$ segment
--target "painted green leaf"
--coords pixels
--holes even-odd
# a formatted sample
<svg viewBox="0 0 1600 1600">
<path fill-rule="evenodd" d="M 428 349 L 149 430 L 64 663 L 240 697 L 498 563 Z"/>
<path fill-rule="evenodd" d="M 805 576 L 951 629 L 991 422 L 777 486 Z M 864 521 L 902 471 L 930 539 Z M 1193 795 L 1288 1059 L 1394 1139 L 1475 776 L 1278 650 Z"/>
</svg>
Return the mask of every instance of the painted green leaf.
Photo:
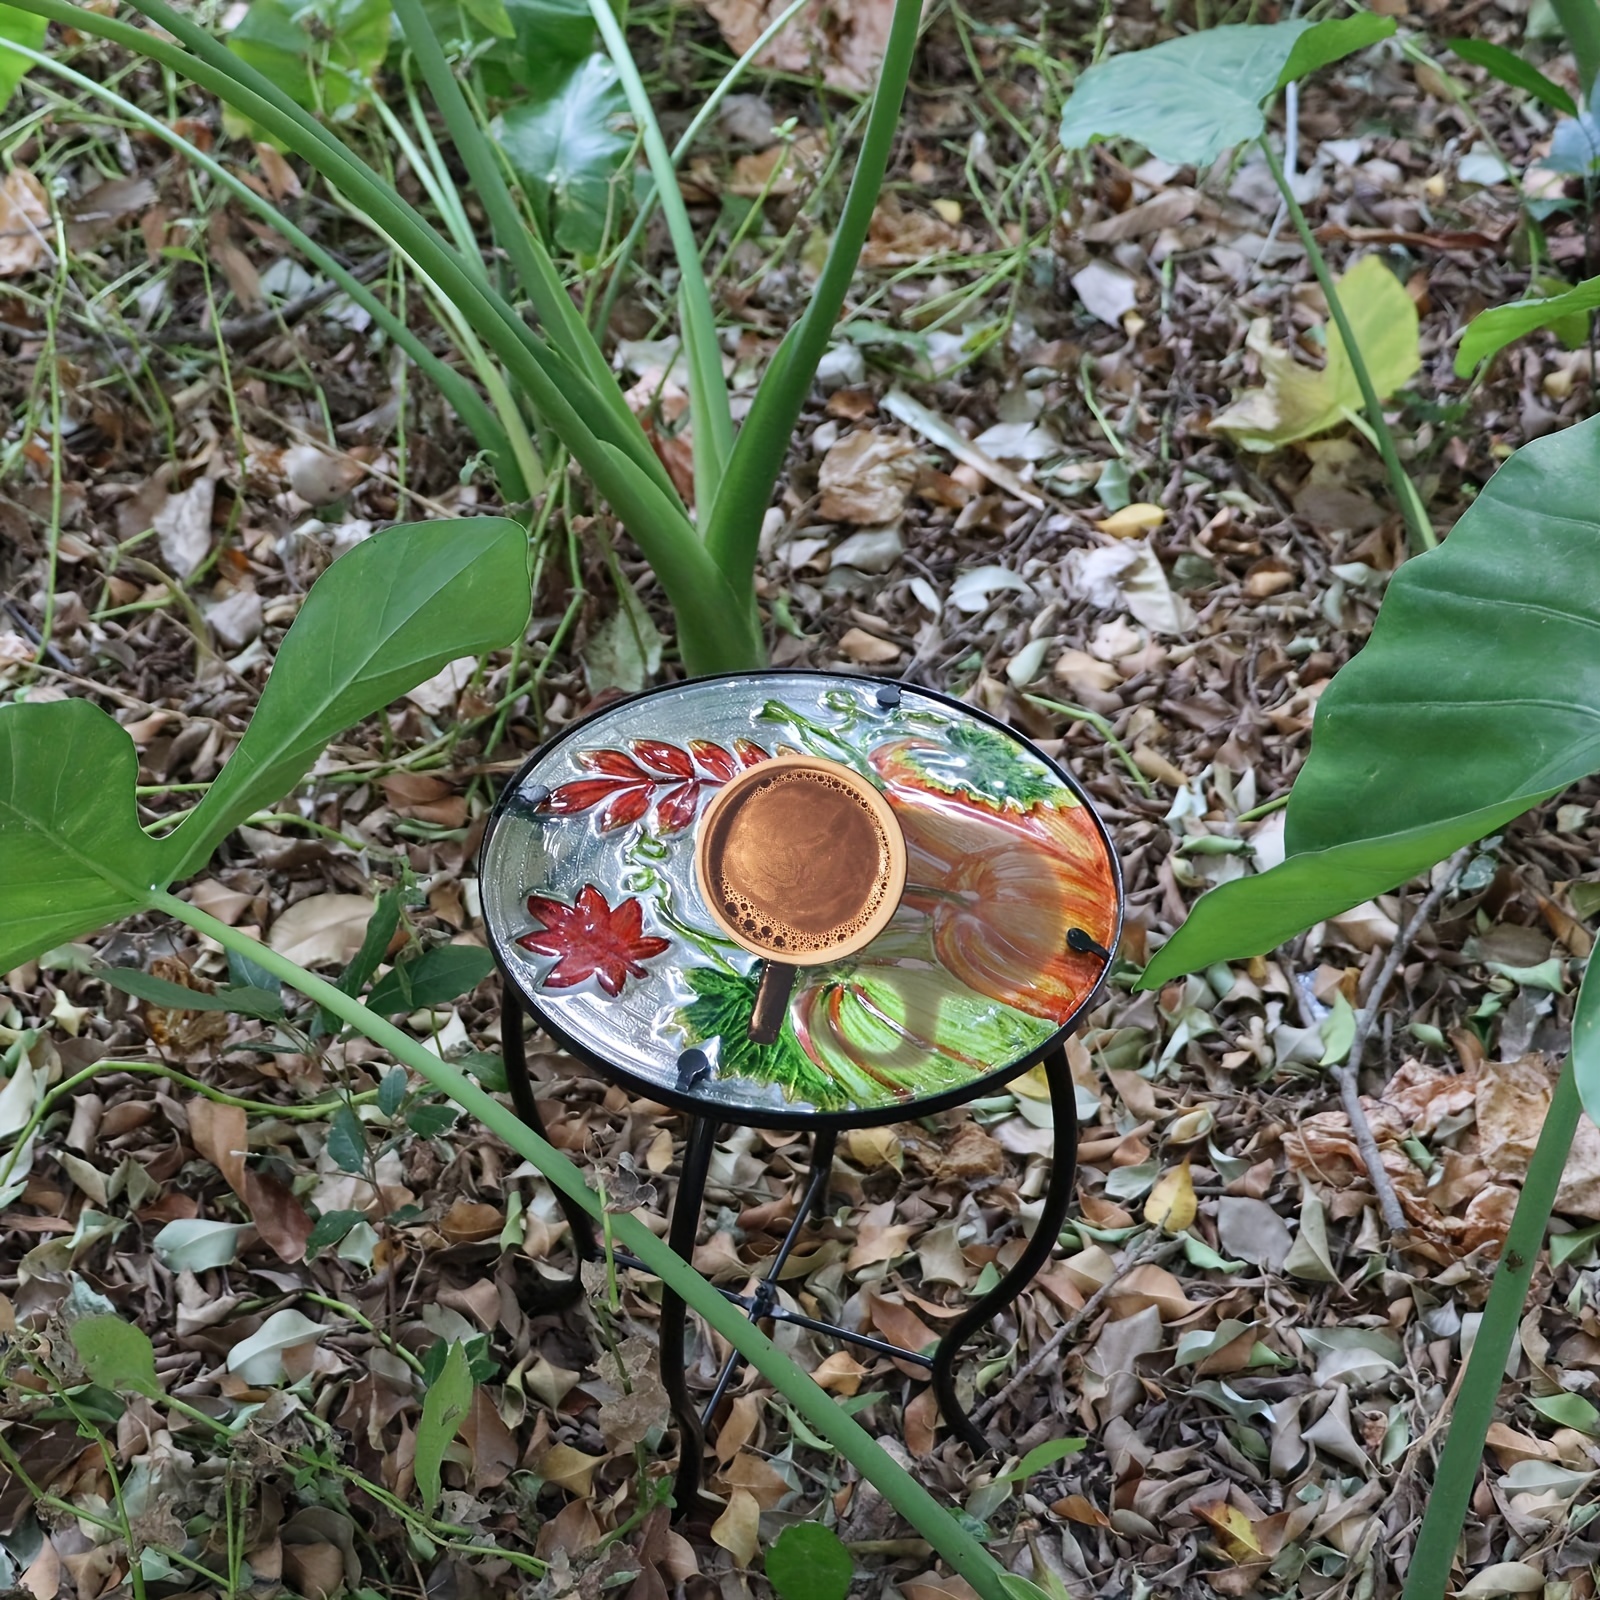
<svg viewBox="0 0 1600 1600">
<path fill-rule="evenodd" d="M 1361 389 L 1338 328 L 1330 322 L 1326 327 L 1327 359 L 1321 370 L 1301 364 L 1285 348 L 1265 342 L 1253 327 L 1249 341 L 1258 356 L 1266 382 L 1263 388 L 1246 391 L 1213 418 L 1212 428 L 1227 433 L 1246 449 L 1269 450 L 1327 431 L 1362 411 Z M 1368 256 L 1336 280 L 1339 295 L 1380 399 L 1386 399 L 1415 375 L 1421 365 L 1417 310 L 1408 292 L 1379 256 Z"/>
<path fill-rule="evenodd" d="M 134 799 L 139 757 L 128 734 L 105 713 L 85 700 L 38 704 L 22 703 L 0 707 L 0 861 L 4 861 L 4 893 L 0 895 L 0 972 L 142 908 L 147 890 L 160 879 L 160 851 L 139 826 Z"/>
<path fill-rule="evenodd" d="M 476 987 L 494 968 L 493 956 L 480 946 L 444 945 L 397 964 L 374 985 L 367 1002 L 371 1009 L 386 1015 L 452 1002 Z"/>
<path fill-rule="evenodd" d="M 441 1494 L 441 1469 L 445 1453 L 458 1432 L 472 1404 L 473 1384 L 467 1352 L 460 1343 L 452 1343 L 448 1349 L 440 1375 L 427 1389 L 417 1433 L 414 1473 L 425 1511 L 431 1513 Z"/>
<path fill-rule="evenodd" d="M 765 1557 L 766 1577 L 781 1600 L 845 1600 L 853 1575 L 853 1560 L 836 1533 L 818 1522 L 799 1522 L 782 1530 Z"/>
<path fill-rule="evenodd" d="M 509 518 L 478 518 L 399 525 L 364 542 L 334 563 L 313 587 L 278 651 L 270 678 L 245 735 L 200 804 L 162 844 L 169 879 L 186 875 L 204 862 L 223 837 L 256 811 L 277 801 L 302 777 L 330 738 L 381 708 L 455 659 L 507 644 L 523 630 L 529 611 L 525 529 Z"/>
<path fill-rule="evenodd" d="M 1449 41 L 1449 49 L 1461 59 L 1483 68 L 1500 81 L 1523 90 L 1548 107 L 1569 116 L 1576 116 L 1578 108 L 1570 94 L 1512 51 L 1483 39 L 1457 38 Z"/>
<path fill-rule="evenodd" d="M 561 248 L 585 257 L 598 253 L 605 237 L 608 209 L 615 211 L 611 182 L 634 140 L 627 126 L 628 104 L 614 65 L 598 52 L 572 68 L 561 62 L 529 85 L 528 99 L 505 110 L 497 132 L 506 156 L 530 197 L 543 235 Z"/>
<path fill-rule="evenodd" d="M 1097 137 L 1125 137 L 1167 161 L 1205 166 L 1234 146 L 1260 137 L 1265 128 L 1261 102 L 1283 83 L 1393 33 L 1394 20 L 1357 15 L 1341 21 L 1315 24 L 1296 19 L 1269 25 L 1230 24 L 1174 39 L 1141 51 L 1112 56 L 1083 72 L 1066 104 L 1059 133 L 1065 149 L 1081 148 Z"/>
<path fill-rule="evenodd" d="M 1406 881 L 1600 767 L 1600 419 L 1591 419 L 1523 447 L 1496 473 L 1441 547 L 1409 561 L 1393 576 L 1369 644 L 1335 678 L 1318 704 L 1309 759 L 1294 787 L 1286 821 L 1287 860 L 1263 875 L 1234 881 L 1203 896 L 1143 976 L 1146 987 L 1226 959 L 1261 953 L 1317 921 Z"/>
<path fill-rule="evenodd" d="M 1479 365 L 1519 338 L 1544 328 L 1557 328 L 1575 316 L 1587 323 L 1589 313 L 1600 306 L 1600 276 L 1585 280 L 1563 293 L 1518 301 L 1482 312 L 1472 320 L 1462 336 L 1454 363 L 1456 376 L 1467 377 Z"/>
<path fill-rule="evenodd" d="M 0 40 L 8 40 L 37 51 L 44 42 L 48 25 L 46 18 L 5 5 L 0 5 Z M 0 108 L 8 102 L 22 79 L 30 69 L 31 63 L 13 52 L 0 48 Z"/>
<path fill-rule="evenodd" d="M 104 1388 L 118 1392 L 132 1391 L 154 1399 L 163 1396 L 155 1370 L 153 1346 L 147 1335 L 137 1327 L 114 1314 L 85 1317 L 71 1325 L 72 1342 L 92 1382 Z"/>
<path fill-rule="evenodd" d="M 335 119 L 348 116 L 370 96 L 372 80 L 387 51 L 391 25 L 390 0 L 252 0 L 248 12 L 228 36 L 229 48 L 302 106 Z"/>
</svg>

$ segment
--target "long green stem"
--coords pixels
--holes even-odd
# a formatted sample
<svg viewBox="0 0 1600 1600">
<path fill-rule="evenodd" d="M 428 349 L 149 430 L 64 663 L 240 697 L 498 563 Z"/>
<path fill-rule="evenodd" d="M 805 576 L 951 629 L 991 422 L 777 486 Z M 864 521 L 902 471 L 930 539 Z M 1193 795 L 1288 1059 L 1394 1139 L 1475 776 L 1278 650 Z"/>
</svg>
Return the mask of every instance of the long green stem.
<svg viewBox="0 0 1600 1600">
<path fill-rule="evenodd" d="M 508 186 L 496 154 L 466 100 L 420 0 L 395 0 L 395 12 L 408 43 L 466 169 L 495 235 L 557 349 L 605 396 L 613 398 L 620 425 L 639 429 L 596 342 L 574 306 L 540 238 L 526 226 Z"/>
<path fill-rule="evenodd" d="M 106 87 L 50 56 L 0 37 L 0 48 L 10 50 L 71 84 L 79 92 L 99 98 L 170 146 L 228 190 L 240 203 L 269 223 L 312 264 L 338 284 L 429 378 L 471 431 L 479 446 L 494 457 L 508 498 L 519 499 L 526 495 L 505 433 L 489 408 L 466 380 L 437 357 L 380 298 L 269 201 L 160 120 Z"/>
<path fill-rule="evenodd" d="M 1365 359 L 1340 298 L 1330 268 L 1267 136 L 1258 141 L 1291 219 L 1305 249 L 1361 389 L 1365 411 L 1415 550 L 1434 549 L 1439 542 L 1417 491 L 1404 468 Z"/>
<path fill-rule="evenodd" d="M 812 380 L 834 330 L 866 240 L 895 139 L 921 18 L 921 0 L 896 0 L 893 21 L 857 164 L 828 256 L 804 314 L 777 351 L 743 425 L 714 506 L 699 508 L 708 546 L 719 566 L 733 578 L 753 572 L 762 522 Z"/>
<path fill-rule="evenodd" d="M 151 891 L 147 903 L 253 961 L 335 1015 L 415 1071 L 537 1167 L 547 1180 L 593 1216 L 608 1220 L 618 1240 L 765 1376 L 813 1430 L 837 1448 L 986 1600 L 1009 1600 L 1006 1574 L 970 1533 L 736 1308 L 631 1213 L 604 1213 L 600 1200 L 571 1162 L 464 1074 L 351 997 L 256 940 L 167 892 Z"/>
<path fill-rule="evenodd" d="M 723 375 L 714 312 L 696 238 L 677 182 L 672 161 L 645 86 L 630 53 L 623 30 L 607 0 L 590 0 L 591 12 L 616 69 L 640 133 L 674 249 L 679 271 L 679 298 L 682 336 L 689 365 L 696 505 L 703 526 L 718 493 L 733 446 L 733 427 L 728 392 Z"/>
<path fill-rule="evenodd" d="M 1466 1366 L 1403 1591 L 1403 1600 L 1443 1600 L 1452 1585 L 1451 1569 L 1504 1376 L 1506 1361 L 1520 1321 L 1581 1108 L 1577 1077 L 1581 1060 L 1592 1077 L 1600 1044 L 1600 979 L 1590 999 L 1590 964 L 1581 987 L 1574 1016 L 1572 1050 L 1562 1068 L 1501 1252 L 1482 1319 Z"/>
</svg>

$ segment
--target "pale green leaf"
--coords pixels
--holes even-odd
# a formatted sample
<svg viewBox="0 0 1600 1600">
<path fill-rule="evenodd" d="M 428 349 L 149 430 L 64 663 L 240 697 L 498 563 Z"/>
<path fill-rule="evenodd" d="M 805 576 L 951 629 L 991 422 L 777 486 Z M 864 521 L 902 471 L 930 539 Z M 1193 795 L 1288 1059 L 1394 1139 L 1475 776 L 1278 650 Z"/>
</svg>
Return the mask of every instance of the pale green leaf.
<svg viewBox="0 0 1600 1600">
<path fill-rule="evenodd" d="M 471 1407 L 473 1390 L 469 1359 L 463 1345 L 455 1341 L 449 1346 L 439 1378 L 427 1388 L 417 1433 L 414 1471 L 424 1510 L 430 1514 L 438 1502 L 441 1491 L 441 1469 L 445 1453 L 457 1434 Z"/>
<path fill-rule="evenodd" d="M 303 107 L 335 118 L 348 117 L 370 96 L 373 78 L 388 49 L 391 23 L 390 0 L 253 0 L 242 20 L 228 32 L 228 47 Z"/>
<path fill-rule="evenodd" d="M 141 1329 L 117 1316 L 89 1316 L 73 1323 L 70 1330 L 72 1342 L 92 1382 L 104 1388 L 118 1392 L 131 1391 L 156 1399 L 163 1396 L 154 1365 L 154 1351 L 150 1339 Z"/>
<path fill-rule="evenodd" d="M 1397 26 L 1393 17 L 1358 11 L 1351 15 L 1318 22 L 1297 38 L 1278 80 L 1277 87 L 1282 87 L 1393 35 Z"/>
<path fill-rule="evenodd" d="M 1322 1020 L 1321 1031 L 1324 1049 L 1320 1064 L 1326 1066 L 1338 1064 L 1347 1058 L 1353 1043 L 1356 1027 L 1356 1017 L 1353 1009 L 1343 993 L 1336 991 L 1328 1016 Z"/>
<path fill-rule="evenodd" d="M 1035 1474 L 1086 1448 L 1087 1440 L 1081 1437 L 1065 1437 L 1042 1443 L 1027 1452 L 1012 1470 L 997 1477 L 994 1482 L 1019 1485 Z"/>
<path fill-rule="evenodd" d="M 29 49 L 40 50 L 45 40 L 48 24 L 45 17 L 20 10 L 12 6 L 0 5 L 0 41 L 12 41 Z M 16 53 L 0 48 L 0 107 L 4 106 L 11 98 L 21 80 L 30 69 L 31 63 Z"/>
<path fill-rule="evenodd" d="M 1592 1435 L 1600 1433 L 1600 1411 L 1589 1401 L 1578 1394 L 1564 1392 L 1553 1396 L 1531 1398 L 1530 1403 L 1536 1411 L 1559 1426 L 1570 1428 Z"/>
<path fill-rule="evenodd" d="M 1302 364 L 1283 348 L 1264 339 L 1264 322 L 1253 328 L 1248 340 L 1260 359 L 1265 387 L 1247 391 L 1212 419 L 1212 428 L 1229 434 L 1246 449 L 1269 450 L 1335 428 L 1363 407 L 1361 388 L 1337 326 L 1327 324 L 1327 361 L 1320 370 Z M 1378 256 L 1367 256 L 1335 281 L 1339 295 L 1379 398 L 1386 399 L 1415 375 L 1421 362 L 1416 306 L 1405 288 Z"/>
<path fill-rule="evenodd" d="M 195 1218 L 177 1218 L 165 1224 L 153 1238 L 152 1246 L 160 1262 L 171 1271 L 203 1272 L 227 1265 L 235 1259 L 241 1238 L 251 1225 Z"/>
</svg>

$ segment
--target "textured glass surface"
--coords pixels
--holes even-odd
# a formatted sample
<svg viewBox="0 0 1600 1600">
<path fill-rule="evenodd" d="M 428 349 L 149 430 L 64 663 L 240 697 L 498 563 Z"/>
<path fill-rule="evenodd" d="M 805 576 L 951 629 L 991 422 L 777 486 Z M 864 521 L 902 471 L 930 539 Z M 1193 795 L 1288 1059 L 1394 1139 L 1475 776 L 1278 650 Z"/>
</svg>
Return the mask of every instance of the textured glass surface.
<svg viewBox="0 0 1600 1600">
<path fill-rule="evenodd" d="M 873 683 L 821 674 L 775 673 L 689 682 L 618 704 L 549 746 L 503 798 L 484 842 L 480 883 L 487 925 L 515 983 L 556 1032 L 644 1087 L 696 1098 L 727 1118 L 793 1123 L 812 1113 L 859 1114 L 965 1097 L 1037 1056 L 1079 1012 L 1106 965 L 1097 952 L 1068 948 L 1069 929 L 1113 950 L 1120 926 L 1117 876 L 1100 827 L 1081 796 L 1020 736 L 907 686 L 885 707 Z M 714 791 L 744 767 L 785 752 L 825 757 L 865 775 L 887 798 L 907 842 L 907 888 L 891 926 L 853 958 L 800 970 L 778 1041 L 756 1046 L 746 1036 L 761 963 L 720 934 L 700 898 L 693 865 L 695 822 Z"/>
</svg>

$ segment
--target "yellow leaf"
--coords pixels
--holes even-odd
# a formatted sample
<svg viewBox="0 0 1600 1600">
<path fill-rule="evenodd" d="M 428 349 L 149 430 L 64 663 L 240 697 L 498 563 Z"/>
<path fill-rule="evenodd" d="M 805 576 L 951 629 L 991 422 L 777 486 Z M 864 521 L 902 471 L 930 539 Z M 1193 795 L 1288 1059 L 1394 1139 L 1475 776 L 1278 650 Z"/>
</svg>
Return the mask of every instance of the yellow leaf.
<svg viewBox="0 0 1600 1600">
<path fill-rule="evenodd" d="M 1218 1534 L 1225 1552 L 1235 1561 L 1242 1562 L 1260 1558 L 1264 1553 L 1259 1540 L 1254 1532 L 1254 1525 L 1246 1513 L 1232 1504 L 1219 1502 L 1208 1505 L 1193 1507 L 1194 1511 L 1212 1525 Z"/>
<path fill-rule="evenodd" d="M 1179 1115 L 1167 1127 L 1164 1137 L 1169 1144 L 1187 1144 L 1196 1142 L 1210 1133 L 1215 1124 L 1215 1116 L 1211 1106 L 1203 1106 Z"/>
<path fill-rule="evenodd" d="M 605 1458 L 588 1455 L 564 1444 L 555 1444 L 543 1457 L 538 1468 L 541 1478 L 581 1498 L 590 1496 L 594 1471 Z"/>
<path fill-rule="evenodd" d="M 1188 1159 L 1164 1173 L 1152 1189 L 1144 1207 L 1144 1217 L 1147 1222 L 1173 1234 L 1181 1232 L 1192 1224 L 1197 1214 L 1197 1203 Z"/>
<path fill-rule="evenodd" d="M 757 1540 L 761 1505 L 748 1489 L 734 1488 L 731 1493 L 727 1504 L 710 1529 L 711 1539 L 732 1555 L 737 1566 L 744 1568 L 750 1565 L 758 1547 Z"/>
<path fill-rule="evenodd" d="M 1042 1102 L 1050 1100 L 1050 1091 L 1048 1079 L 1042 1064 L 1033 1067 L 1007 1085 L 1011 1093 L 1033 1100 Z"/>
<path fill-rule="evenodd" d="M 942 220 L 951 225 L 956 225 L 961 222 L 963 213 L 960 202 L 946 198 L 933 200 L 933 209 Z"/>
<path fill-rule="evenodd" d="M 899 1172 L 903 1165 L 901 1142 L 890 1126 L 865 1129 L 851 1129 L 845 1135 L 845 1148 L 848 1158 L 865 1171 L 871 1172 L 887 1166 Z"/>
<path fill-rule="evenodd" d="M 1097 529 L 1118 538 L 1127 538 L 1155 530 L 1164 523 L 1166 515 L 1162 507 L 1154 504 L 1141 502 L 1131 504 L 1094 524 Z"/>
<path fill-rule="evenodd" d="M 1266 319 L 1257 320 L 1246 341 L 1259 360 L 1266 386 L 1246 391 L 1212 420 L 1211 429 L 1229 434 L 1244 448 L 1264 451 L 1329 430 L 1362 408 L 1361 390 L 1338 328 L 1330 322 L 1326 328 L 1327 361 L 1321 371 L 1296 361 L 1287 349 L 1271 344 Z M 1336 281 L 1336 288 L 1379 398 L 1387 398 L 1413 377 L 1421 366 L 1417 310 L 1408 291 L 1377 255 L 1365 257 Z"/>
</svg>

